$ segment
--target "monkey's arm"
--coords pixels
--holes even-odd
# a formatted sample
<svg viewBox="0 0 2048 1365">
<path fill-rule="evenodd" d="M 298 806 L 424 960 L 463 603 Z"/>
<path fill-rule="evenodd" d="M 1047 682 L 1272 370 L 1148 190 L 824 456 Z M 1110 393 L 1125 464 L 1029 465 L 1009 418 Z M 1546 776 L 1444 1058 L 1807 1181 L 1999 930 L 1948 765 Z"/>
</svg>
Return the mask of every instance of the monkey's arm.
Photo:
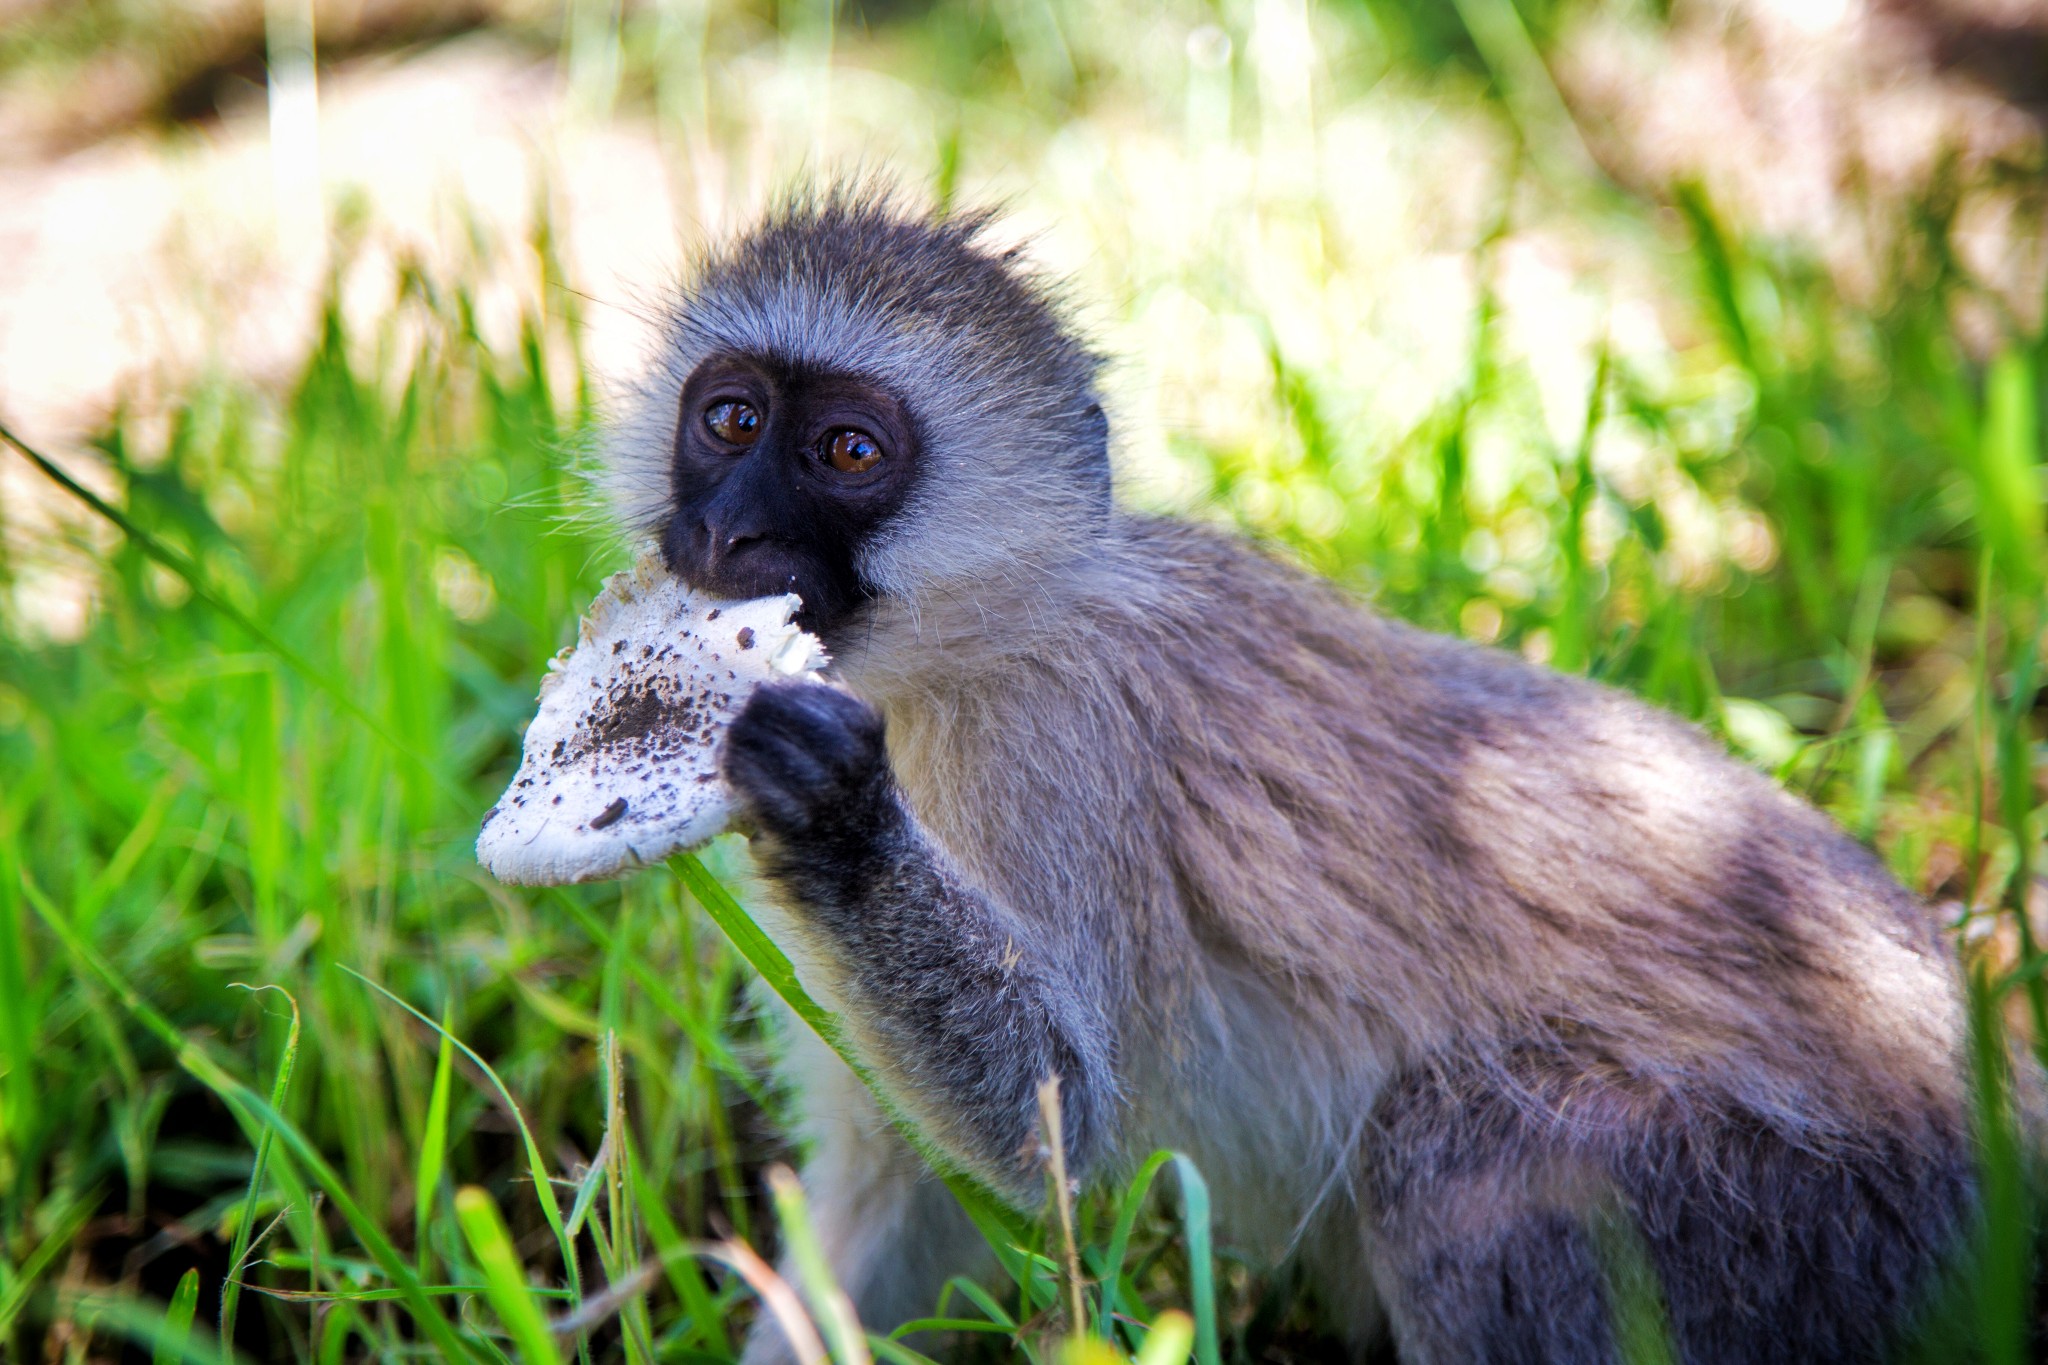
<svg viewBox="0 0 2048 1365">
<path fill-rule="evenodd" d="M 1069 1171 L 1081 1175 L 1110 1144 L 1115 1105 L 1109 1011 L 1033 925 L 968 881 L 910 812 L 889 769 L 880 715 L 860 700 L 819 684 L 790 684 L 759 690 L 725 737 L 721 767 L 756 823 L 755 850 L 762 869 L 786 894 L 805 932 L 822 936 L 857 1044 L 926 1131 L 977 1173 L 1022 1202 L 1035 1202 L 1040 1188 L 1038 1087 L 1049 1074 L 1061 1079 L 1062 1119 Z"/>
</svg>

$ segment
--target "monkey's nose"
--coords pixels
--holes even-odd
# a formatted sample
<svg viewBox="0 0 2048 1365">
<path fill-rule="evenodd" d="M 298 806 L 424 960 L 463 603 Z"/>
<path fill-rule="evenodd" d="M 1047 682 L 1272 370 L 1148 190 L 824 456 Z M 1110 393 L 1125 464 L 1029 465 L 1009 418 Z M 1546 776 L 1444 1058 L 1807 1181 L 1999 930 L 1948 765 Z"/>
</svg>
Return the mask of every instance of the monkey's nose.
<svg viewBox="0 0 2048 1365">
<path fill-rule="evenodd" d="M 669 569 L 694 586 L 702 588 L 714 583 L 727 568 L 731 559 L 753 539 L 742 529 L 723 524 L 715 518 L 680 515 L 670 521 L 662 537 L 662 551 Z"/>
<path fill-rule="evenodd" d="M 713 564 L 725 560 L 743 548 L 764 539 L 757 529 L 739 527 L 714 519 L 707 519 L 703 526 L 704 542 L 706 557 Z"/>
</svg>

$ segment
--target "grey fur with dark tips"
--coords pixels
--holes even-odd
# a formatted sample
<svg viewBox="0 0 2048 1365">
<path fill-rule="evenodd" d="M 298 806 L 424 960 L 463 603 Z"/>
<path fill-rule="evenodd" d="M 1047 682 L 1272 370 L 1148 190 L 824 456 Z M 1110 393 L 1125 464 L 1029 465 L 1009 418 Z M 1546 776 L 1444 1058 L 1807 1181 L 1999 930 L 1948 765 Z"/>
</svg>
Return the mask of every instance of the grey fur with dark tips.
<svg viewBox="0 0 2048 1365">
<path fill-rule="evenodd" d="M 897 1102 L 954 1156 L 1026 1205 L 1036 1201 L 1034 1090 L 1047 1071 L 1061 1075 L 1071 1170 L 1111 1180 L 1159 1145 L 1190 1151 L 1211 1181 L 1225 1242 L 1305 1278 L 1339 1340 L 1420 1362 L 1613 1360 L 1617 1283 L 1650 1283 L 1687 1362 L 1874 1361 L 1904 1337 L 1968 1224 L 1972 1199 L 1956 973 L 1923 908 L 1841 830 L 1674 718 L 1612 690 L 1399 624 L 1225 534 L 1113 508 L 1095 357 L 985 216 L 938 217 L 858 188 L 794 198 L 709 259 L 677 293 L 656 371 L 613 433 L 611 476 L 628 524 L 660 535 L 685 579 L 730 585 L 793 584 L 818 611 L 844 693 L 815 684 L 762 691 L 727 736 L 724 770 L 751 809 L 772 929 Z M 944 1278 L 974 1260 L 973 1233 L 837 1062 L 799 1032 L 788 1065 L 807 1096 L 808 1183 L 833 1263 L 873 1328 L 929 1311 Z M 753 1365 L 788 1358 L 765 1328 L 747 1347 Z"/>
<path fill-rule="evenodd" d="M 829 938 L 839 959 L 840 992 L 869 1046 L 897 1060 L 892 1070 L 925 1113 L 946 1115 L 949 1143 L 1022 1203 L 1043 1187 L 1035 1090 L 1045 1075 L 1062 1076 L 1068 1097 L 1063 1113 L 1068 1148 L 1075 1162 L 1089 1166 L 1102 1153 L 1114 1123 L 1115 1085 L 1107 1043 L 1112 1031 L 1099 1003 L 1072 990 L 1058 968 L 1059 945 L 970 885 L 917 824 L 890 775 L 879 712 L 851 696 L 820 684 L 784 684 L 758 692 L 726 737 L 721 764 L 726 778 L 746 797 L 757 828 L 756 852 L 762 871 L 786 891 L 792 909 Z"/>
</svg>

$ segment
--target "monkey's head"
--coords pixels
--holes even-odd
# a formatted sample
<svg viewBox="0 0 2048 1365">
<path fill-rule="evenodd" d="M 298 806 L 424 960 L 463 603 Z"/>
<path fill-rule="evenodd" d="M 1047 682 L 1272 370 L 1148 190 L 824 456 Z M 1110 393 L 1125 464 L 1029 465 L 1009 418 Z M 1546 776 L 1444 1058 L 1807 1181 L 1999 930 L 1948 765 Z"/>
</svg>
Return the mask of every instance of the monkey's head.
<svg viewBox="0 0 2048 1365">
<path fill-rule="evenodd" d="M 1106 420 L 1096 390 L 1099 360 L 1075 334 L 1044 286 L 1016 258 L 985 243 L 992 215 L 922 213 L 882 190 L 840 188 L 787 199 L 755 227 L 705 261 L 679 292 L 665 318 L 659 363 L 612 435 L 608 477 L 628 527 L 657 535 L 669 568 L 693 586 L 727 597 L 798 592 L 805 626 L 829 634 L 872 598 L 966 589 L 988 576 L 1036 570 L 1087 543 L 1107 522 L 1110 488 Z"/>
</svg>

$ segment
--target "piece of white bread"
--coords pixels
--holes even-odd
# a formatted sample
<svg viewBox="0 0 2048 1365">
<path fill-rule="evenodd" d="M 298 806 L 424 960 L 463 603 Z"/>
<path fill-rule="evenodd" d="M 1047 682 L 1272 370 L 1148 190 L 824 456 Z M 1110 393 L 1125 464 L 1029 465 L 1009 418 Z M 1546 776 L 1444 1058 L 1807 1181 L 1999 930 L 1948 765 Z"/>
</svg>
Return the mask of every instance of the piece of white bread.
<svg viewBox="0 0 2048 1365">
<path fill-rule="evenodd" d="M 524 737 L 522 761 L 511 785 L 483 821 L 476 856 L 497 879 L 510 884 L 552 885 L 608 879 L 702 844 L 724 830 L 735 809 L 733 795 L 716 770 L 716 753 L 722 734 L 757 687 L 773 680 L 814 674 L 828 661 L 821 643 L 790 620 L 801 600 L 792 593 L 737 602 L 695 594 L 666 570 L 655 550 L 643 552 L 632 570 L 611 576 L 581 621 L 578 643 L 553 658 L 539 690 L 539 708 Z"/>
</svg>

